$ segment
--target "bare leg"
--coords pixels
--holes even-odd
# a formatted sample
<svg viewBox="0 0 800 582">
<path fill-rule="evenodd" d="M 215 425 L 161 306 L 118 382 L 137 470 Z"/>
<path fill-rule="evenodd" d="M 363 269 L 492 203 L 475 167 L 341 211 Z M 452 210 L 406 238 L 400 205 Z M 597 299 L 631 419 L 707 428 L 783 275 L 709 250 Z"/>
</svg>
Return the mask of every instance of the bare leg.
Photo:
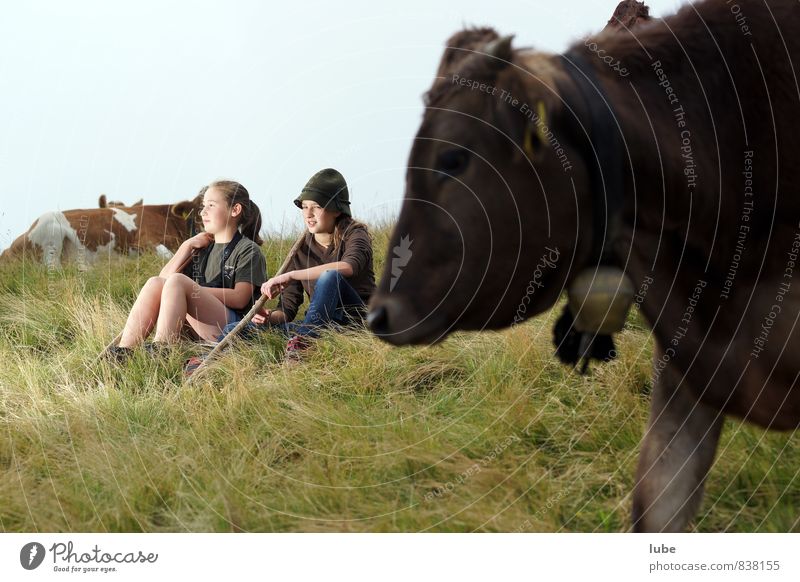
<svg viewBox="0 0 800 582">
<path fill-rule="evenodd" d="M 155 341 L 166 342 L 172 342 L 177 341 L 185 321 L 189 323 L 194 330 L 203 339 L 212 341 L 219 335 L 227 323 L 227 310 L 224 304 L 206 289 L 198 285 L 188 277 L 182 274 L 174 274 L 166 279 L 161 296 L 161 306 L 156 327 Z"/>
<path fill-rule="evenodd" d="M 150 333 L 155 325 L 158 316 L 165 279 L 160 277 L 151 277 L 145 284 L 139 294 L 126 322 L 119 345 L 121 347 L 132 347 L 143 341 Z"/>
<path fill-rule="evenodd" d="M 648 425 L 640 454 L 633 503 L 633 527 L 636 532 L 681 532 L 696 513 L 702 499 L 704 481 L 714 458 L 723 422 L 724 415 L 694 400 L 685 388 L 678 387 L 680 376 L 668 365 L 655 382 Z M 656 361 L 662 355 L 658 349 L 655 356 Z"/>
</svg>

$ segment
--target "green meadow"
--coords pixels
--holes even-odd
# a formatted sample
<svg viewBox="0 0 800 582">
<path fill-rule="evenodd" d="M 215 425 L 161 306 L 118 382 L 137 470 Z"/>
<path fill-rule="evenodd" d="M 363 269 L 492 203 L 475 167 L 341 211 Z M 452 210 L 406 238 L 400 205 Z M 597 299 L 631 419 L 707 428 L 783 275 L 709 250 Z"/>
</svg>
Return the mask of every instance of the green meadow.
<svg viewBox="0 0 800 582">
<path fill-rule="evenodd" d="M 617 342 L 621 357 L 582 376 L 555 360 L 550 335 L 556 311 L 500 332 L 458 333 L 434 347 L 392 348 L 363 330 L 322 337 L 302 365 L 283 364 L 284 338 L 267 332 L 254 342 L 237 341 L 196 384 L 183 380 L 182 362 L 200 349 L 195 344 L 180 345 L 160 359 L 139 351 L 122 367 L 95 358 L 120 328 L 140 286 L 161 267 L 155 256 L 103 260 L 86 272 L 69 265 L 57 272 L 27 261 L 0 264 L 0 528 L 7 532 L 391 531 L 616 532 L 628 530 L 638 446 L 648 416 L 652 338 L 635 311 Z M 800 453 L 790 433 L 773 433 L 728 420 L 700 512 L 690 528 L 697 531 L 800 531 Z M 268 239 L 263 247 L 271 273 L 279 266 L 294 238 Z M 381 273 L 390 228 L 375 228 L 375 273 Z"/>
</svg>

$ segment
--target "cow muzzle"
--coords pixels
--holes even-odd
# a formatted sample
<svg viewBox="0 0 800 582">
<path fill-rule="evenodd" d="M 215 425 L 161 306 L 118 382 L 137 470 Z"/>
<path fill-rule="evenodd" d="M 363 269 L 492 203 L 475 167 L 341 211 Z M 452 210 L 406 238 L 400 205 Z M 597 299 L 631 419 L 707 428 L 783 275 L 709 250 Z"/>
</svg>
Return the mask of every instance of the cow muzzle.
<svg viewBox="0 0 800 582">
<path fill-rule="evenodd" d="M 373 333 L 383 340 L 393 345 L 428 344 L 436 343 L 444 339 L 451 330 L 452 326 L 448 326 L 444 315 L 436 312 L 427 315 L 421 318 L 412 305 L 410 300 L 404 297 L 378 293 L 372 300 L 367 319 L 367 324 Z"/>
</svg>

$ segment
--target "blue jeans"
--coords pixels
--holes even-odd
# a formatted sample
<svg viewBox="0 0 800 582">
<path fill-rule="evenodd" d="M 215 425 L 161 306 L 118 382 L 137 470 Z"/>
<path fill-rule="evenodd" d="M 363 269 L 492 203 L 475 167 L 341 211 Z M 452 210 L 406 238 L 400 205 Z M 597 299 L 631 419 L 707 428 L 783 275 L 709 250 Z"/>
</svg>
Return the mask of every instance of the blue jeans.
<svg viewBox="0 0 800 582">
<path fill-rule="evenodd" d="M 332 323 L 344 326 L 354 322 L 358 316 L 358 311 L 365 307 L 363 300 L 341 274 L 335 270 L 326 270 L 316 282 L 313 296 L 303 322 L 295 326 L 294 335 L 316 337 L 321 328 L 328 326 Z"/>
<path fill-rule="evenodd" d="M 317 337 L 321 328 L 345 326 L 358 322 L 361 314 L 366 307 L 364 302 L 355 290 L 337 270 L 327 270 L 320 276 L 315 285 L 313 297 L 307 310 L 303 321 L 299 323 L 289 323 L 266 326 L 257 326 L 249 323 L 241 332 L 242 338 L 252 338 L 255 332 L 268 329 L 276 329 L 283 332 L 288 337 L 294 335 Z M 228 334 L 239 322 L 234 322 L 225 327 L 219 339 Z"/>
</svg>

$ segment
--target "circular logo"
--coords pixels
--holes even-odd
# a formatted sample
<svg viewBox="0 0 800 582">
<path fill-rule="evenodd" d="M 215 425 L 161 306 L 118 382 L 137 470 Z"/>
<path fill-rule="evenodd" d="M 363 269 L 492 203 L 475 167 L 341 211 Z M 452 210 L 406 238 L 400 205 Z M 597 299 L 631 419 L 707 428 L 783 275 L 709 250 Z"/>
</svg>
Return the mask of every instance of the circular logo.
<svg viewBox="0 0 800 582">
<path fill-rule="evenodd" d="M 40 566 L 45 557 L 45 549 L 43 545 L 37 542 L 30 542 L 23 546 L 20 552 L 20 562 L 23 568 L 27 570 L 33 570 Z"/>
</svg>

